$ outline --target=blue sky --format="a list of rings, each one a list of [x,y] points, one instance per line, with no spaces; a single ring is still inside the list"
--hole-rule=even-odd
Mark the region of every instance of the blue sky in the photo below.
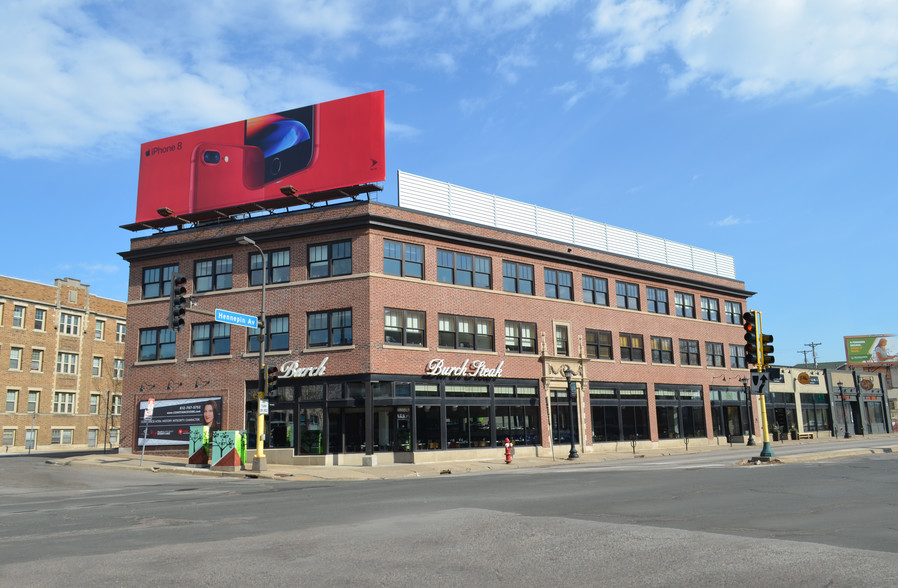
[[[118,227],[134,221],[140,143],[272,112],[375,90],[386,91],[387,177],[380,201],[395,204],[397,169],[734,256],[737,276],[755,295],[749,305],[763,312],[765,331],[774,334],[778,364],[800,363],[807,343],[818,343],[818,361],[844,360],[843,336],[898,332],[895,313],[886,299],[898,291],[895,263],[896,186],[898,182],[898,3],[893,0],[441,0],[349,0],[255,3],[224,0],[147,2],[7,0],[0,9],[0,172],[6,248],[0,274],[45,283],[60,277],[78,277],[102,297],[126,299],[127,266],[118,255],[135,235]]]

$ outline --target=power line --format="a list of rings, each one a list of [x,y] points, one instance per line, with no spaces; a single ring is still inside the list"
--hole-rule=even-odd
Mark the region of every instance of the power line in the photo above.
[[[817,368],[817,364],[816,347],[822,345],[822,343],[816,343],[812,342],[804,345],[811,348],[811,351],[813,356],[814,364],[814,368],[816,369]]]

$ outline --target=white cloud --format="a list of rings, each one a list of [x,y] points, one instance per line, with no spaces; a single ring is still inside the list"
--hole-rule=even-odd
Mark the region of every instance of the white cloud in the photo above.
[[[578,85],[575,81],[570,81],[553,87],[550,91],[551,94],[564,96],[565,98],[563,105],[565,110],[568,110],[574,106],[582,97],[586,95],[586,91],[580,90]]]
[[[742,224],[748,224],[739,218],[732,215],[730,215],[725,218],[712,223],[713,225],[722,227],[726,226],[730,226]]]
[[[651,59],[661,59],[670,75],[671,90],[682,90],[698,82],[709,84],[725,94],[743,98],[750,98],[781,93],[840,89],[863,90],[878,86],[898,91],[898,2],[887,0],[689,0],[682,4],[666,0],[600,0],[593,13],[593,33],[598,45],[588,50],[587,62],[596,71],[641,64]]]
[[[536,60],[524,49],[519,48],[499,58],[496,67],[496,72],[509,83],[516,83],[520,75],[520,70],[527,68],[533,68],[536,64]]]
[[[455,0],[455,9],[469,27],[481,29],[514,29],[527,26],[540,19],[567,8],[573,4],[574,0]]]

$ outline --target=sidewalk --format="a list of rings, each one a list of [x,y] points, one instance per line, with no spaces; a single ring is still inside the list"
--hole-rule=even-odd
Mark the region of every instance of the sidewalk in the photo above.
[[[145,456],[141,462],[140,454],[97,454],[67,458],[62,463],[74,465],[111,467],[170,473],[224,477],[257,478],[291,481],[350,481],[396,479],[438,476],[566,465],[606,463],[676,455],[692,455],[702,453],[733,453],[734,464],[747,462],[746,452],[753,456],[760,455],[762,443],[759,439],[756,446],[751,448],[741,444],[713,446],[691,449],[672,450],[668,448],[652,449],[636,452],[605,452],[581,453],[579,459],[568,461],[565,451],[555,457],[537,457],[515,458],[509,465],[504,462],[504,448],[497,448],[495,459],[473,460],[433,463],[399,464],[368,466],[297,466],[269,465],[266,471],[254,472],[249,469],[234,472],[226,471],[213,471],[206,467],[188,467],[186,458]],[[894,435],[868,435],[859,439],[870,442],[867,447],[845,447],[845,440],[831,438],[799,441],[771,442],[775,463],[791,463],[838,457],[876,453],[898,453],[898,438]],[[820,450],[794,456],[781,456],[777,454],[778,449],[814,445]]]

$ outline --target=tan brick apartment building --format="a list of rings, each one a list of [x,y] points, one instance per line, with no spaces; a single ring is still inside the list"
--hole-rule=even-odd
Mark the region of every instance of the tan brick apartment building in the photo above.
[[[139,236],[122,256],[131,263],[122,446],[138,451],[147,432],[149,450],[186,451],[184,436],[171,444],[140,424],[147,399],[179,406],[212,398],[220,407],[222,428],[247,431],[254,441],[259,342],[255,330],[217,322],[208,314],[217,309],[259,316],[263,259],[256,248],[237,244],[237,236],[248,235],[265,253],[267,264],[268,361],[280,367],[280,393],[266,422],[268,462],[302,459],[309,463],[361,463],[361,456],[376,454],[379,461],[435,460],[465,452],[495,451],[510,436],[520,451],[542,452],[570,442],[570,429],[581,451],[616,450],[642,444],[716,443],[741,438],[750,425],[741,378],[746,377],[741,320],[750,292],[733,276],[732,258],[401,173],[399,206],[357,201]],[[171,272],[187,276],[194,309],[178,336],[167,328]],[[569,418],[567,369],[576,385],[573,424]]]
[[[89,286],[73,278],[57,279],[53,286],[0,276],[0,353],[4,409],[0,414],[3,451],[47,450],[64,448],[115,447],[119,441],[122,384],[124,375],[124,343],[126,332],[126,303],[89,294]]]

